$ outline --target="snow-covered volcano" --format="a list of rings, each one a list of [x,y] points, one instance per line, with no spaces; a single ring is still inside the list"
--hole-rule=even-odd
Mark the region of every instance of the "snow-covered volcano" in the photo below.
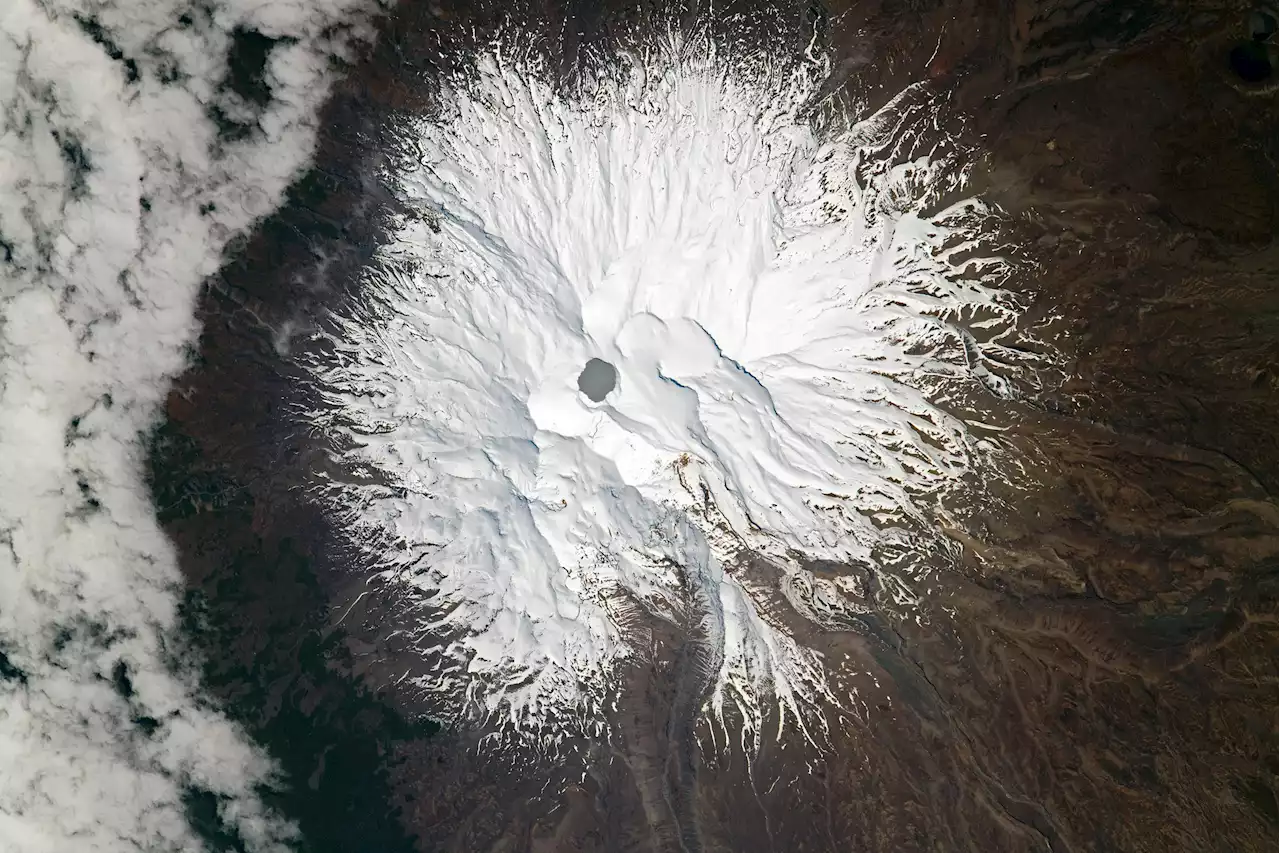
[[[334,430],[348,476],[329,481],[324,497],[388,579],[422,604],[421,648],[447,661],[421,689],[453,697],[457,714],[502,719],[519,729],[598,722],[618,663],[637,652],[636,615],[689,625],[707,643],[707,709],[736,705],[750,723],[768,705],[800,719],[810,703],[833,700],[821,660],[772,619],[761,593],[735,572],[746,552],[763,555],[784,569],[783,595],[818,624],[856,606],[838,580],[820,580],[804,568],[807,559],[871,563],[886,546],[901,550],[927,536],[927,506],[968,468],[972,451],[962,423],[931,404],[926,392],[952,380],[1003,390],[983,356],[1017,312],[997,283],[1004,262],[984,256],[975,235],[993,214],[974,201],[939,205],[964,179],[956,157],[906,159],[898,144],[932,123],[929,93],[910,89],[875,114],[844,122],[816,120],[813,100],[825,68],[812,60],[788,69],[670,48],[615,65],[567,94],[527,64],[490,56],[448,95],[442,114],[403,128],[422,152],[417,167],[389,176],[408,209],[366,280],[361,308],[335,318],[330,344],[311,364],[330,409],[311,415]],[[586,366],[613,381],[584,393]],[[955,325],[979,317],[986,344]]]

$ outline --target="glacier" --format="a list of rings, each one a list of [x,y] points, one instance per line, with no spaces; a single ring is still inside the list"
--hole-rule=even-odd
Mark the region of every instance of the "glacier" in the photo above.
[[[983,239],[1001,213],[964,194],[967,154],[944,140],[926,155],[903,141],[933,131],[936,95],[920,83],[875,110],[823,98],[827,63],[813,52],[789,65],[755,54],[660,40],[601,64],[572,86],[559,83],[535,61],[498,47],[452,81],[438,114],[416,117],[399,131],[416,151],[416,162],[386,175],[404,208],[363,281],[357,307],[336,311],[308,367],[324,405],[306,416],[333,439],[339,472],[319,478],[317,493],[384,582],[397,586],[421,616],[412,629],[421,653],[442,662],[419,686],[453,720],[557,737],[604,728],[619,666],[646,652],[645,619],[681,624],[705,647],[703,712],[723,722],[730,711],[754,737],[770,713],[807,731],[822,703],[839,703],[822,659],[774,617],[777,596],[819,626],[858,606],[842,583],[810,572],[810,561],[875,565],[886,549],[909,552],[930,538],[930,509],[972,469],[979,444],[934,398],[940,387],[970,388],[999,398],[1015,392],[993,355],[1017,321],[1019,301],[1000,285],[1011,263]],[[580,391],[577,378],[594,358],[616,368],[615,386],[597,402]],[[762,589],[741,570],[747,559],[767,559],[783,573],[780,589]],[[981,343],[959,321],[984,317]]]

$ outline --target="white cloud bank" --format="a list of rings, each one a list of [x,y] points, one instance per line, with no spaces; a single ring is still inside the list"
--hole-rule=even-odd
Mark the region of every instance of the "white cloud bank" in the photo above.
[[[618,662],[641,650],[620,613],[636,605],[658,618],[702,625],[711,675],[710,711],[733,702],[757,726],[768,704],[800,720],[808,704],[830,699],[821,661],[773,621],[761,601],[778,590],[755,590],[734,571],[743,552],[768,553],[787,573],[782,592],[817,623],[855,607],[837,583],[817,579],[797,557],[873,563],[885,549],[913,549],[925,506],[969,470],[975,444],[961,423],[921,393],[947,382],[1002,395],[1009,386],[989,368],[1019,314],[1015,299],[998,287],[1008,264],[983,249],[995,213],[972,199],[938,209],[938,198],[964,185],[962,160],[898,155],[933,125],[928,92],[911,89],[885,108],[819,139],[805,111],[825,72],[819,60],[788,69],[764,55],[735,59],[669,45],[594,78],[575,95],[559,93],[525,62],[493,57],[456,88],[443,115],[402,129],[422,150],[422,167],[390,176],[410,210],[368,281],[369,303],[356,315],[338,318],[331,348],[313,366],[332,408],[308,416],[331,421],[352,471],[381,470],[397,489],[360,479],[328,486],[333,511],[363,530],[386,577],[424,605],[421,642],[446,661],[419,685],[425,693],[447,693],[453,711],[553,737],[573,720],[600,720]],[[578,392],[577,375],[592,357],[617,367],[618,387],[599,403]]]
[[[235,0],[199,6],[174,0],[132,0],[115,4],[68,0],[3,0],[0,14],[0,654],[0,851],[201,850],[184,817],[182,792],[191,786],[218,794],[222,816],[253,850],[287,844],[292,827],[265,811],[252,789],[272,777],[271,765],[232,724],[197,700],[190,677],[173,674],[165,663],[161,637],[174,626],[180,576],[148,501],[139,436],[159,417],[170,379],[184,367],[183,347],[194,339],[193,308],[200,280],[216,270],[225,241],[271,211],[314,149],[316,113],[330,82],[329,58],[370,34],[367,0]],[[277,38],[264,70],[271,97],[264,105],[225,86],[229,50],[237,27]],[[247,129],[236,142],[218,143],[213,109]],[[132,721],[152,717],[160,726],[149,734]]]

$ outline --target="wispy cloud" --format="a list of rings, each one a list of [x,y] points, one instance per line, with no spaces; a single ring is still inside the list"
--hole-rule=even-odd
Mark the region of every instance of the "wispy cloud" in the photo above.
[[[0,837],[0,849],[30,851],[200,849],[186,818],[184,799],[194,790],[217,799],[221,820],[253,850],[286,846],[294,830],[263,807],[254,790],[272,780],[272,765],[231,723],[200,700],[189,670],[165,644],[175,620],[179,580],[173,551],[156,524],[144,482],[139,435],[152,425],[194,336],[193,306],[201,280],[218,268],[226,241],[272,210],[314,149],[317,113],[332,75],[333,60],[370,35],[370,0],[233,0],[215,5],[156,0],[117,3],[9,1],[0,6],[0,536]]]

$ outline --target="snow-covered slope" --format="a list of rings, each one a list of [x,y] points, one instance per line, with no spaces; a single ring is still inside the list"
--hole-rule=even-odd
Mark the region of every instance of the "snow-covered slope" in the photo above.
[[[883,544],[911,547],[927,519],[922,508],[967,469],[972,449],[962,424],[930,403],[923,391],[951,378],[1006,390],[984,366],[983,348],[948,319],[981,310],[994,328],[1012,322],[1014,301],[996,287],[1004,262],[983,257],[974,238],[994,214],[974,200],[923,211],[964,180],[956,157],[895,161],[896,142],[932,117],[928,91],[909,89],[878,113],[817,132],[809,108],[826,69],[814,58],[786,68],[669,43],[593,76],[570,93],[552,86],[528,63],[489,56],[450,93],[443,115],[403,128],[421,149],[420,167],[390,177],[409,209],[365,284],[365,305],[335,322],[331,345],[312,366],[331,409],[313,414],[349,447],[342,462],[361,476],[328,482],[324,499],[368,542],[375,562],[424,608],[420,633],[426,652],[453,661],[421,688],[450,695],[454,711],[553,733],[573,720],[599,721],[618,662],[637,652],[630,614],[699,623],[715,674],[708,709],[736,703],[751,725],[772,704],[801,721],[806,707],[829,697],[822,662],[777,625],[735,570],[745,552],[764,554],[786,569],[785,595],[818,622],[844,607],[838,585],[816,582],[803,561],[871,562]],[[578,375],[592,357],[617,367],[617,387],[599,403],[578,391]],[[948,258],[966,253],[967,275]]]

